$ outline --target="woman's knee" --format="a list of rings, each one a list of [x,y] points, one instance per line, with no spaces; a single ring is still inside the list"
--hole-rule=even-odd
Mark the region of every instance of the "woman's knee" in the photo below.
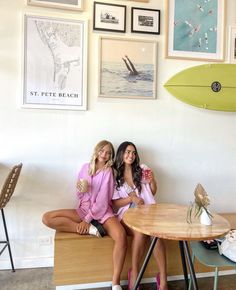
[[[43,224],[45,224],[45,225],[50,227],[51,222],[50,224],[52,217],[51,216],[51,212],[47,212],[43,214],[42,219]]]
[[[115,244],[123,247],[127,247],[127,236],[126,232],[124,228],[118,220],[116,221],[114,221],[113,219],[112,224],[106,225],[108,231],[108,235],[114,240]]]
[[[163,251],[165,251],[165,244],[163,240],[162,239],[158,239],[158,240],[154,249],[155,251],[155,248],[158,252],[158,250]]]
[[[145,234],[135,231],[133,233],[133,239],[144,243],[146,242],[148,238]]]
[[[125,246],[123,247],[127,247],[127,236],[126,232],[123,227],[122,228],[119,232],[120,233],[117,233],[115,240],[115,242],[119,244]]]

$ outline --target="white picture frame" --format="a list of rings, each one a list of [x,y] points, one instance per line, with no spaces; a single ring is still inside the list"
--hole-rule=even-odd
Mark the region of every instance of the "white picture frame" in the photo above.
[[[124,38],[117,37],[101,36],[99,40],[99,71],[98,96],[104,98],[142,99],[148,100],[152,99],[156,99],[157,93],[157,82],[156,78],[157,74],[157,41],[148,39]]]
[[[150,1],[148,0],[121,0],[122,1],[129,1],[138,2],[143,3],[141,2],[147,3]],[[121,1],[119,0],[117,0],[117,1]]]
[[[236,26],[230,26],[229,29],[229,51],[228,49],[229,53],[229,63],[236,64]]]
[[[226,2],[225,0],[217,0],[205,1],[203,6],[202,4],[194,1],[180,0],[165,0],[166,8],[166,28],[165,51],[165,58],[198,60],[203,61],[211,61],[220,62],[224,61],[224,51],[225,47],[224,43],[225,31],[225,24]]]
[[[81,11],[83,10],[83,1],[85,0],[27,0],[27,4],[30,5],[45,7],[55,8],[60,9],[74,10]]]
[[[87,21],[75,20],[70,20],[58,18],[30,15],[24,14],[24,21],[23,64],[23,81],[22,108],[29,108],[52,109],[73,110],[87,110]]]

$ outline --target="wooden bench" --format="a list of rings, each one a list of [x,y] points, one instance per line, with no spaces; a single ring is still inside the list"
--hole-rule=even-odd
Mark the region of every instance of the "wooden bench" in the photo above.
[[[54,270],[54,283],[56,286],[105,282],[111,281],[112,273],[112,260],[113,242],[111,238],[107,236],[103,238],[98,238],[91,236],[81,236],[77,234],[70,233],[56,232],[55,237]],[[169,277],[183,274],[178,242],[167,240],[165,241],[167,256],[167,272]],[[154,258],[152,256],[143,278],[154,278],[158,270]],[[128,249],[125,263],[121,277],[122,280],[127,280],[127,273],[131,263],[130,248],[130,238],[128,238],[129,249]],[[232,228],[236,228],[236,214],[221,214],[230,221]],[[197,263],[196,264],[196,272],[209,272],[209,268]]]

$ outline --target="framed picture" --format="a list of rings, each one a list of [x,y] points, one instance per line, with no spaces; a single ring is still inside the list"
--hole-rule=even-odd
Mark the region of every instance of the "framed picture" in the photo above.
[[[160,34],[160,10],[153,9],[149,9],[133,7],[131,9],[131,32],[141,33],[156,34]]]
[[[166,58],[172,58],[191,59],[213,61],[224,61],[224,45],[225,15],[226,7],[225,0],[212,0],[200,1],[178,0],[166,0],[166,25],[167,29],[166,38]]]
[[[100,2],[94,2],[93,29],[96,30],[108,31],[119,32],[125,32],[126,30],[126,6],[124,5],[108,4]]]
[[[113,38],[109,37],[100,37],[100,47],[99,82],[98,89],[99,87],[98,97],[117,98],[131,98],[156,99],[156,88],[157,52],[157,42],[152,40],[144,39]]]
[[[232,63],[236,64],[236,26],[230,26],[229,31],[229,62]]]
[[[150,1],[148,0],[124,0],[122,1],[127,1],[140,2],[145,2],[146,3]],[[117,0],[119,1],[121,0]]]
[[[23,91],[22,106],[26,108],[64,109],[73,110],[86,110],[87,88],[87,22],[78,20],[68,20],[56,18],[28,15],[24,15],[24,53],[23,76]]]
[[[28,5],[33,5],[47,7],[57,8],[61,9],[76,10],[83,10],[83,1],[85,0],[27,0]]]

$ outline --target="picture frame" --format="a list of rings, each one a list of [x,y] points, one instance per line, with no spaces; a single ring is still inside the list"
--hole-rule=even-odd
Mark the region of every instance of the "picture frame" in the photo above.
[[[148,0],[122,0],[123,1],[127,1],[140,2],[141,3],[142,2],[147,3],[150,1]],[[119,1],[120,1],[120,0],[116,0]]]
[[[220,62],[224,60],[224,48],[225,26],[226,0],[217,0],[205,1],[202,6],[198,2],[185,0],[166,0],[166,27],[165,58],[186,59]]]
[[[60,9],[75,10],[82,11],[83,9],[83,1],[85,0],[27,0],[27,4],[30,5],[45,7],[56,8]]]
[[[159,35],[160,33],[160,10],[155,9],[151,9],[136,7],[132,7],[131,10],[131,32],[140,33],[154,34]]]
[[[126,6],[124,5],[109,4],[101,2],[94,2],[93,19],[93,30],[109,31],[116,32],[120,32],[124,33],[126,30]]]
[[[229,54],[228,52],[229,58],[229,63],[236,64],[236,26],[230,26],[229,29]]]
[[[156,99],[157,82],[156,78],[157,72],[157,41],[148,39],[122,38],[116,37],[101,36],[99,40],[100,49],[99,50],[99,65],[98,96],[104,98],[142,99]]]
[[[24,19],[23,66],[23,73],[22,71],[23,79],[22,98],[21,107],[26,108],[52,109],[71,110],[87,110],[87,42],[88,26],[87,21],[81,20],[73,20],[25,14]]]

